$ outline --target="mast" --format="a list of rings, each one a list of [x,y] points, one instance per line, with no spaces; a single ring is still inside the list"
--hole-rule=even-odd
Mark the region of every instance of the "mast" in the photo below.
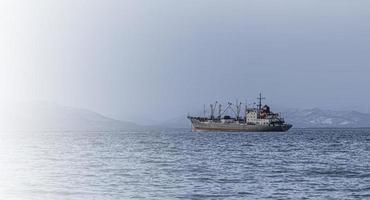
[[[219,104],[218,111],[218,118],[221,119],[221,117],[222,113],[221,115],[222,110],[222,106],[223,105]]]
[[[204,103],[203,112],[203,116],[205,119],[206,115],[206,105]]]
[[[218,103],[216,100],[215,104],[210,104],[211,112],[211,116],[210,117],[212,121],[214,118],[215,108],[216,110],[217,104]]]
[[[242,103],[240,103],[242,102],[238,103],[238,100],[236,100],[236,114],[237,116],[236,117],[238,121],[240,118],[241,107]]]
[[[259,100],[258,109],[259,110],[261,110],[262,106],[262,100],[266,99],[264,96],[263,98],[261,93],[259,93],[259,97],[257,99]]]
[[[210,104],[211,114],[210,115],[210,119],[213,120],[214,116],[214,105],[212,104]]]
[[[246,122],[247,112],[248,109],[247,104],[247,100],[245,100],[245,105],[244,116]]]

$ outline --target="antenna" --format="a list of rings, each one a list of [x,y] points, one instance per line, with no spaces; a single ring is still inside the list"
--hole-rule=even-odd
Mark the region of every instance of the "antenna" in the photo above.
[[[262,100],[266,99],[264,96],[263,98],[261,93],[259,93],[259,97],[257,99],[259,100],[258,109],[261,110],[262,104]]]

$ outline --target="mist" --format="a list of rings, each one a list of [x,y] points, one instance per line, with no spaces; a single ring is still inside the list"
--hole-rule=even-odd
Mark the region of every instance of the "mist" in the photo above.
[[[275,1],[262,0],[232,1],[156,1],[155,5],[152,1],[1,1],[0,6],[0,55],[0,101],[4,104],[10,102],[45,101],[67,106],[89,109],[113,118],[123,120],[156,122],[203,109],[203,105],[216,101],[256,101],[257,93],[262,92],[267,98],[267,103],[283,108],[309,108],[316,107],[338,110],[352,110],[368,111],[370,106],[370,95],[365,88],[370,82],[370,58],[368,54],[370,47],[370,2],[362,0],[356,1],[339,0]]]

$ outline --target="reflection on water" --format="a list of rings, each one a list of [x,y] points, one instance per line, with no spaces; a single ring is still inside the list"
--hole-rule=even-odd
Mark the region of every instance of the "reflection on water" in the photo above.
[[[0,133],[0,199],[171,199],[181,198],[186,199],[266,199],[308,198],[332,199],[370,198],[370,129],[294,129],[285,133],[193,133],[186,130],[171,130],[140,132],[74,132]]]

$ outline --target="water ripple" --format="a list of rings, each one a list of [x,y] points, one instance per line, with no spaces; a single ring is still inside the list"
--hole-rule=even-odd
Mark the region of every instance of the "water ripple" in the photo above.
[[[370,175],[369,171],[370,149],[370,129],[293,129],[285,133],[193,133],[186,130],[164,130],[160,131],[83,133],[69,132],[59,132],[36,134],[0,134],[0,181],[0,199],[138,199],[343,199],[370,199]]]

